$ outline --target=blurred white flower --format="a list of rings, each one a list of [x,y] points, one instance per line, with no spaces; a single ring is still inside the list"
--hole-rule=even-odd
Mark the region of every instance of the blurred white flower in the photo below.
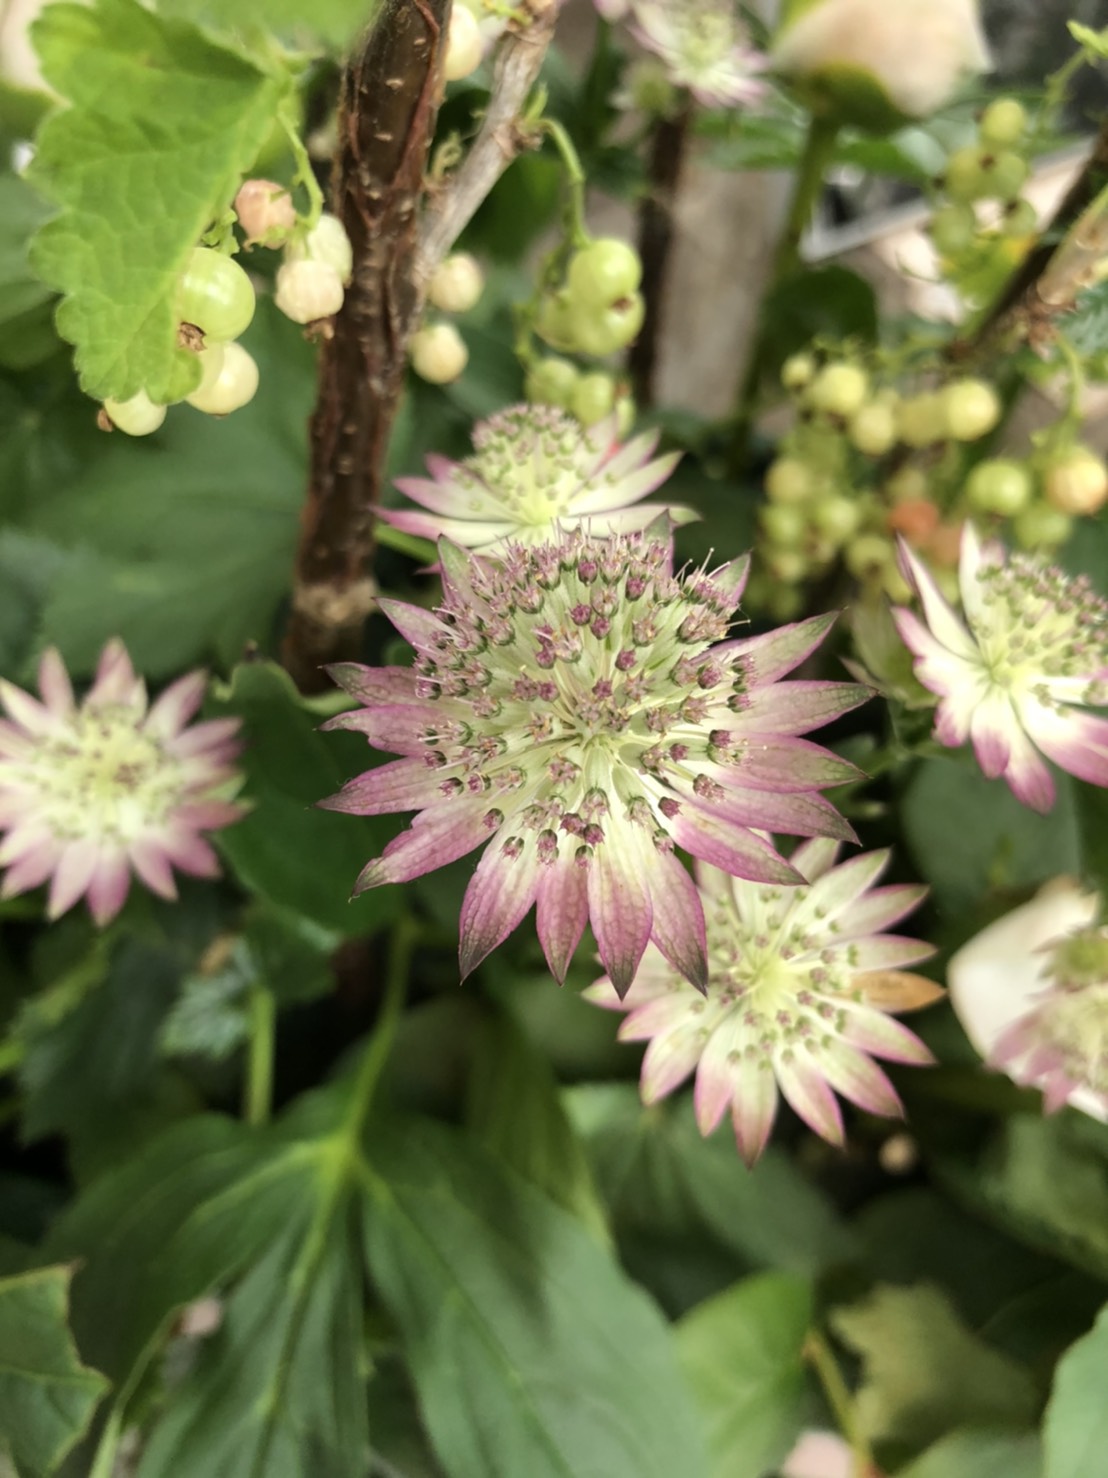
[[[781,1469],[781,1478],[854,1478],[853,1455],[850,1447],[842,1437],[831,1431],[810,1430],[803,1433],[783,1463]]]

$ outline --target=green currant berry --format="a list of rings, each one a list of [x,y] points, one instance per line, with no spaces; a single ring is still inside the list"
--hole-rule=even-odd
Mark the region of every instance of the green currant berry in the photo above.
[[[991,385],[979,379],[964,379],[947,384],[942,394],[947,434],[956,441],[965,442],[974,441],[985,435],[998,424],[1002,408],[999,398]]]
[[[255,294],[248,275],[232,258],[210,248],[200,247],[194,249],[179,284],[177,309],[180,322],[196,326],[204,336],[220,342],[236,339],[250,325],[255,309]]]
[[[807,520],[801,508],[795,504],[773,503],[764,506],[759,512],[759,520],[768,539],[775,545],[791,547],[798,545],[803,541],[807,528]]]
[[[1020,511],[1013,523],[1013,530],[1016,540],[1022,548],[1032,550],[1041,548],[1054,549],[1065,543],[1072,531],[1074,521],[1070,515],[1046,503],[1036,503]]]
[[[452,6],[443,61],[443,76],[448,81],[455,81],[471,75],[479,66],[482,61],[484,46],[477,17],[462,4]]]
[[[459,378],[468,362],[468,350],[464,341],[452,323],[440,323],[423,327],[413,335],[409,345],[409,352],[412,368],[421,378],[433,384],[447,384]]]
[[[186,398],[188,403],[204,413],[215,416],[227,415],[247,404],[255,395],[259,382],[258,366],[252,357],[240,344],[232,342],[218,347],[222,350],[217,373],[212,377],[206,374],[201,386]]]
[[[888,539],[876,534],[868,533],[859,535],[851,540],[845,549],[844,559],[847,569],[856,579],[866,579],[882,571],[894,557],[893,546]]]
[[[865,455],[873,457],[884,456],[897,441],[897,419],[895,406],[884,402],[874,401],[861,407],[849,421],[848,436],[853,445]]]
[[[476,306],[482,294],[484,285],[484,275],[476,259],[470,253],[460,252],[449,255],[435,271],[428,288],[428,301],[443,312],[458,314],[466,313]]]
[[[588,310],[575,300],[570,305],[569,320],[574,346],[590,356],[603,357],[626,347],[637,337],[645,318],[645,305],[642,296],[636,292],[601,309]]]
[[[781,370],[781,384],[786,389],[795,391],[804,389],[811,381],[816,373],[817,367],[815,359],[810,354],[800,353],[789,356],[785,361]]]
[[[991,148],[1002,148],[1009,147],[1019,142],[1027,128],[1028,119],[1025,108],[1013,97],[996,98],[985,110],[979,122],[979,135],[983,144]]]
[[[1073,446],[1051,458],[1043,470],[1043,487],[1048,502],[1053,508],[1066,514],[1087,516],[1098,512],[1108,499],[1108,471],[1102,458],[1084,446]]]
[[[562,358],[548,356],[535,362],[528,371],[525,383],[526,399],[537,404],[547,404],[567,409],[570,405],[575,387],[581,375],[573,364]]]
[[[991,194],[991,186],[983,162],[984,157],[980,148],[975,146],[968,146],[957,150],[949,157],[943,179],[943,185],[946,193],[953,202],[970,204]]]
[[[1030,171],[1029,163],[1019,154],[1009,149],[987,157],[985,172],[988,182],[987,197],[1005,201],[1015,199],[1025,184]]]
[[[572,351],[578,347],[571,322],[569,299],[563,292],[544,297],[540,305],[535,325],[535,333],[550,346],[563,352]]]
[[[616,400],[616,384],[612,376],[602,371],[596,371],[581,375],[575,386],[570,407],[573,413],[584,426],[589,427],[597,423],[613,412]]]
[[[966,498],[972,508],[979,512],[1011,517],[1026,509],[1032,497],[1032,481],[1029,469],[1023,464],[1007,458],[990,458],[981,462],[971,471],[965,487]]]
[[[843,544],[856,533],[862,518],[862,508],[856,500],[840,494],[822,498],[813,506],[812,515],[813,521],[819,531],[836,546]]]
[[[806,401],[812,408],[830,415],[849,418],[862,406],[869,391],[869,377],[859,366],[846,363],[830,363],[819,371],[808,388]]]
[[[897,410],[897,424],[899,439],[911,448],[923,448],[945,439],[947,435],[947,426],[945,408],[942,397],[935,393],[926,393],[902,400]]]
[[[320,260],[304,259],[284,262],[276,274],[274,300],[279,310],[293,321],[302,324],[316,323],[331,318],[341,309],[345,295],[341,279],[332,266]]]
[[[332,214],[323,212],[315,226],[300,237],[294,237],[285,248],[285,258],[287,262],[310,260],[325,264],[334,270],[345,287],[351,281],[353,269],[353,248],[342,222]]]
[[[103,408],[113,427],[130,436],[145,436],[159,429],[165,420],[167,412],[165,405],[155,405],[141,389],[131,398],[122,402],[108,399],[103,402]]]
[[[965,252],[974,242],[977,232],[977,219],[970,205],[951,203],[937,209],[931,219],[930,232],[936,248],[942,256],[956,257]]]
[[[927,477],[919,468],[907,466],[900,469],[890,478],[885,486],[885,490],[890,500],[895,504],[929,499],[930,487]]]
[[[793,547],[766,546],[763,550],[764,559],[772,573],[778,580],[790,585],[803,581],[809,570],[809,563],[803,552]]]
[[[1005,207],[1001,223],[1001,228],[1005,236],[1017,238],[1027,236],[1035,232],[1038,226],[1038,213],[1030,201],[1023,199],[1017,199],[1008,203]]]
[[[638,254],[628,243],[617,238],[600,238],[574,253],[569,263],[566,281],[571,298],[586,309],[603,309],[637,292],[641,280],[642,270]]]
[[[765,489],[768,497],[776,503],[791,504],[806,501],[817,489],[817,480],[808,464],[796,458],[786,456],[777,459],[768,467],[765,478]]]

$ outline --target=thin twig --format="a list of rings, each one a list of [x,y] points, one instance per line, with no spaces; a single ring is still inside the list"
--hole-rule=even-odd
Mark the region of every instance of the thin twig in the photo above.
[[[643,271],[641,289],[646,307],[643,329],[629,352],[628,365],[637,402],[644,408],[653,405],[655,374],[667,278],[674,233],[674,213],[691,117],[691,107],[687,104],[675,117],[659,119],[654,128],[648,163],[648,189],[641,203],[639,218],[639,249]]]
[[[520,116],[539,73],[554,30],[560,0],[528,0],[523,9],[529,20],[505,35],[496,58],[493,87],[482,126],[462,165],[426,211],[419,233],[415,277],[421,287],[425,285],[508,166],[532,142],[520,127]]]

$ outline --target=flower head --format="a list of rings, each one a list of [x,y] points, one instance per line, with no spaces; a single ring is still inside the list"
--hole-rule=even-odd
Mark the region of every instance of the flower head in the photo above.
[[[962,535],[959,581],[965,620],[960,620],[946,602],[927,568],[902,544],[903,568],[922,601],[923,620],[903,608],[893,613],[902,638],[916,658],[915,671],[922,685],[939,696],[934,736],[947,747],[958,747],[971,739],[980,767],[990,779],[1002,775],[1020,802],[1045,812],[1054,804],[1055,786],[1039,751],[1071,774],[1097,785],[1108,785],[1108,721],[1083,712],[1081,706],[1108,702],[1108,604],[1093,593],[1085,577],[1075,578],[1035,557],[1019,554],[1007,558],[998,543],[982,547],[972,526],[967,524]]]
[[[869,112],[873,105],[857,82],[876,84],[893,109],[902,116],[921,117],[934,112],[948,100],[963,74],[989,70],[992,64],[975,0],[827,0],[818,0],[785,25],[773,48],[771,62],[785,75],[808,79],[830,92],[840,103]]]
[[[496,415],[474,428],[475,453],[460,463],[433,455],[426,460],[431,479],[409,478],[398,480],[397,487],[429,511],[381,510],[381,517],[402,530],[433,540],[443,535],[460,545],[498,556],[512,543],[531,545],[556,537],[558,531],[584,526],[597,535],[643,530],[665,505],[639,503],[671,474],[680,454],[669,454],[650,460],[658,433],[646,433],[621,446],[616,439],[616,418],[612,415],[589,429],[557,407],[521,404]],[[674,507],[672,514],[693,517],[690,511]]]
[[[750,45],[748,33],[731,0],[632,0],[630,30],[642,46],[662,60],[674,85],[686,88],[707,107],[725,107],[757,101],[765,90],[759,75],[766,66],[766,58]]]
[[[934,953],[927,943],[881,933],[917,906],[925,890],[913,885],[873,887],[888,862],[887,851],[861,855],[835,866],[838,844],[822,839],[802,843],[790,860],[808,886],[788,888],[742,881],[702,863],[697,872],[707,917],[709,980],[705,997],[692,990],[659,951],[650,950],[622,1003],[605,978],[584,993],[597,1004],[629,1011],[620,1031],[621,1040],[648,1041],[641,1074],[642,1098],[650,1105],[674,1090],[695,1070],[695,1112],[702,1134],[711,1133],[729,1107],[740,1152],[749,1165],[759,1157],[771,1131],[780,1092],[813,1131],[835,1144],[843,1143],[843,1127],[836,1091],[869,1112],[891,1116],[901,1113],[899,1098],[872,1056],[919,1064],[932,1061],[929,1052],[913,1034],[886,1014],[890,997],[896,1005],[925,1003],[940,993],[918,977],[899,974],[900,968]]]
[[[361,815],[419,809],[421,814],[360,876],[356,889],[412,879],[487,843],[465,896],[461,918],[461,963],[466,974],[512,931],[535,903],[539,935],[553,974],[560,979],[589,920],[610,978],[625,990],[651,938],[677,971],[702,986],[705,980],[704,916],[695,886],[673,852],[676,845],[740,876],[786,885],[802,879],[754,828],[847,837],[851,829],[816,790],[857,774],[853,767],[799,736],[863,701],[867,690],[840,682],[777,683],[819,643],[832,618],[816,618],[772,633],[723,643],[747,574],[748,560],[674,577],[668,536],[648,532],[598,541],[577,530],[552,545],[508,547],[500,565],[440,541],[445,597],[435,613],[387,600],[380,607],[417,651],[415,668],[368,669],[349,663],[332,668],[334,679],[368,706],[332,719],[327,726],[359,730],[373,745],[405,757],[358,777],[325,805]]]
[[[948,969],[951,1000],[964,1029],[988,1063],[1021,1084],[1042,1090],[1047,1113],[1068,1104],[1108,1123],[1108,929],[1094,923],[1100,907],[1100,899],[1064,877],[1043,888],[1034,899],[988,926],[952,957]]]
[[[52,647],[42,655],[39,672],[40,702],[7,681],[0,681],[0,699],[10,718],[0,721],[0,826],[7,834],[0,848],[0,865],[6,869],[0,896],[11,897],[51,880],[48,915],[55,919],[85,895],[95,922],[104,925],[120,910],[127,896],[132,870],[148,888],[166,898],[176,897],[172,868],[203,877],[218,875],[218,860],[200,833],[229,825],[245,811],[227,795],[237,789],[238,720],[217,720],[187,727],[205,695],[206,674],[195,672],[175,682],[150,707],[143,679],[137,677],[122,642],[114,639],[103,648],[93,687],[78,706],[61,655]]]

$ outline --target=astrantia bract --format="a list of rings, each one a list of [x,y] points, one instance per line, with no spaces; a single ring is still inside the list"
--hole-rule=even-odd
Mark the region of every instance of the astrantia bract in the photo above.
[[[748,32],[732,0],[632,0],[630,28],[637,41],[664,63],[671,82],[690,91],[706,107],[728,107],[755,101],[764,94],[765,84],[759,75],[767,65],[765,57],[750,45]]]
[[[749,560],[674,577],[669,539],[650,533],[595,540],[578,531],[551,545],[507,549],[501,565],[440,541],[445,597],[435,612],[387,600],[380,607],[417,651],[414,669],[334,666],[334,679],[366,705],[327,724],[363,732],[374,746],[405,757],[358,777],[325,805],[361,815],[419,809],[421,814],[359,877],[357,889],[413,879],[487,843],[465,896],[460,921],[462,973],[468,973],[537,905],[537,928],[552,973],[561,981],[586,924],[590,921],[606,968],[619,989],[628,987],[649,939],[683,976],[703,987],[706,978],[704,916],[695,886],[674,853],[675,845],[740,876],[791,885],[803,879],[753,827],[805,835],[852,836],[849,826],[816,791],[858,775],[852,766],[799,736],[863,701],[867,690],[849,683],[776,681],[817,646],[833,618],[815,618],[765,635],[723,642],[745,581]]]
[[[150,707],[143,679],[137,677],[122,642],[113,640],[103,649],[93,687],[78,705],[64,664],[55,648],[44,652],[39,671],[40,702],[7,681],[0,681],[0,699],[10,718],[0,721],[0,826],[7,834],[0,848],[0,863],[6,870],[0,895],[11,897],[51,880],[47,913],[54,919],[84,897],[97,924],[107,923],[121,909],[129,890],[131,870],[149,889],[169,899],[176,896],[172,867],[203,878],[219,874],[218,861],[201,833],[226,826],[241,817],[245,808],[228,797],[237,789],[238,720],[217,720],[187,727],[205,695],[206,676],[198,671],[175,682]]]
[[[648,1041],[641,1074],[641,1096],[648,1105],[671,1093],[695,1070],[695,1112],[702,1134],[711,1133],[729,1108],[739,1150],[749,1165],[758,1159],[769,1137],[780,1094],[815,1132],[831,1142],[842,1143],[843,1127],[836,1091],[872,1114],[899,1115],[900,1099],[873,1056],[914,1064],[930,1063],[930,1053],[912,1032],[886,1014],[900,999],[918,1005],[942,993],[926,981],[896,972],[934,953],[927,943],[882,932],[916,907],[926,889],[908,884],[873,888],[888,862],[888,852],[863,853],[835,867],[838,844],[820,838],[800,845],[789,860],[809,886],[784,888],[740,880],[702,863],[696,870],[707,917],[709,980],[705,996],[692,989],[658,950],[647,950],[630,990],[621,1002],[608,977],[584,992],[596,1004],[630,1012],[619,1030],[622,1041]]]
[[[650,460],[658,439],[657,432],[643,434],[620,446],[614,414],[589,429],[562,410],[550,406],[518,405],[479,423],[473,433],[475,453],[459,463],[435,455],[426,459],[431,478],[399,478],[397,487],[428,511],[381,509],[380,516],[396,528],[433,540],[443,536],[464,547],[498,556],[512,542],[530,545],[558,537],[558,533],[584,524],[594,536],[637,531],[649,525],[665,505],[640,503],[672,473],[680,454],[669,454]],[[689,510],[672,508],[672,514],[692,516]]]
[[[902,564],[922,603],[923,621],[905,608],[892,612],[902,638],[915,657],[915,672],[921,683],[939,697],[934,737],[950,748],[972,741],[979,765],[990,779],[1001,775],[1021,802],[1045,813],[1053,804],[1056,787],[1037,750],[1072,774],[1097,785],[1108,785],[1108,720],[1083,712],[1080,706],[1108,703],[1108,605],[1094,593],[1085,577],[1075,578],[1035,557],[1022,554],[1008,556],[997,542],[983,547],[971,525],[966,525],[962,538],[959,580],[965,620],[960,620],[943,597],[928,569],[902,544]]]

